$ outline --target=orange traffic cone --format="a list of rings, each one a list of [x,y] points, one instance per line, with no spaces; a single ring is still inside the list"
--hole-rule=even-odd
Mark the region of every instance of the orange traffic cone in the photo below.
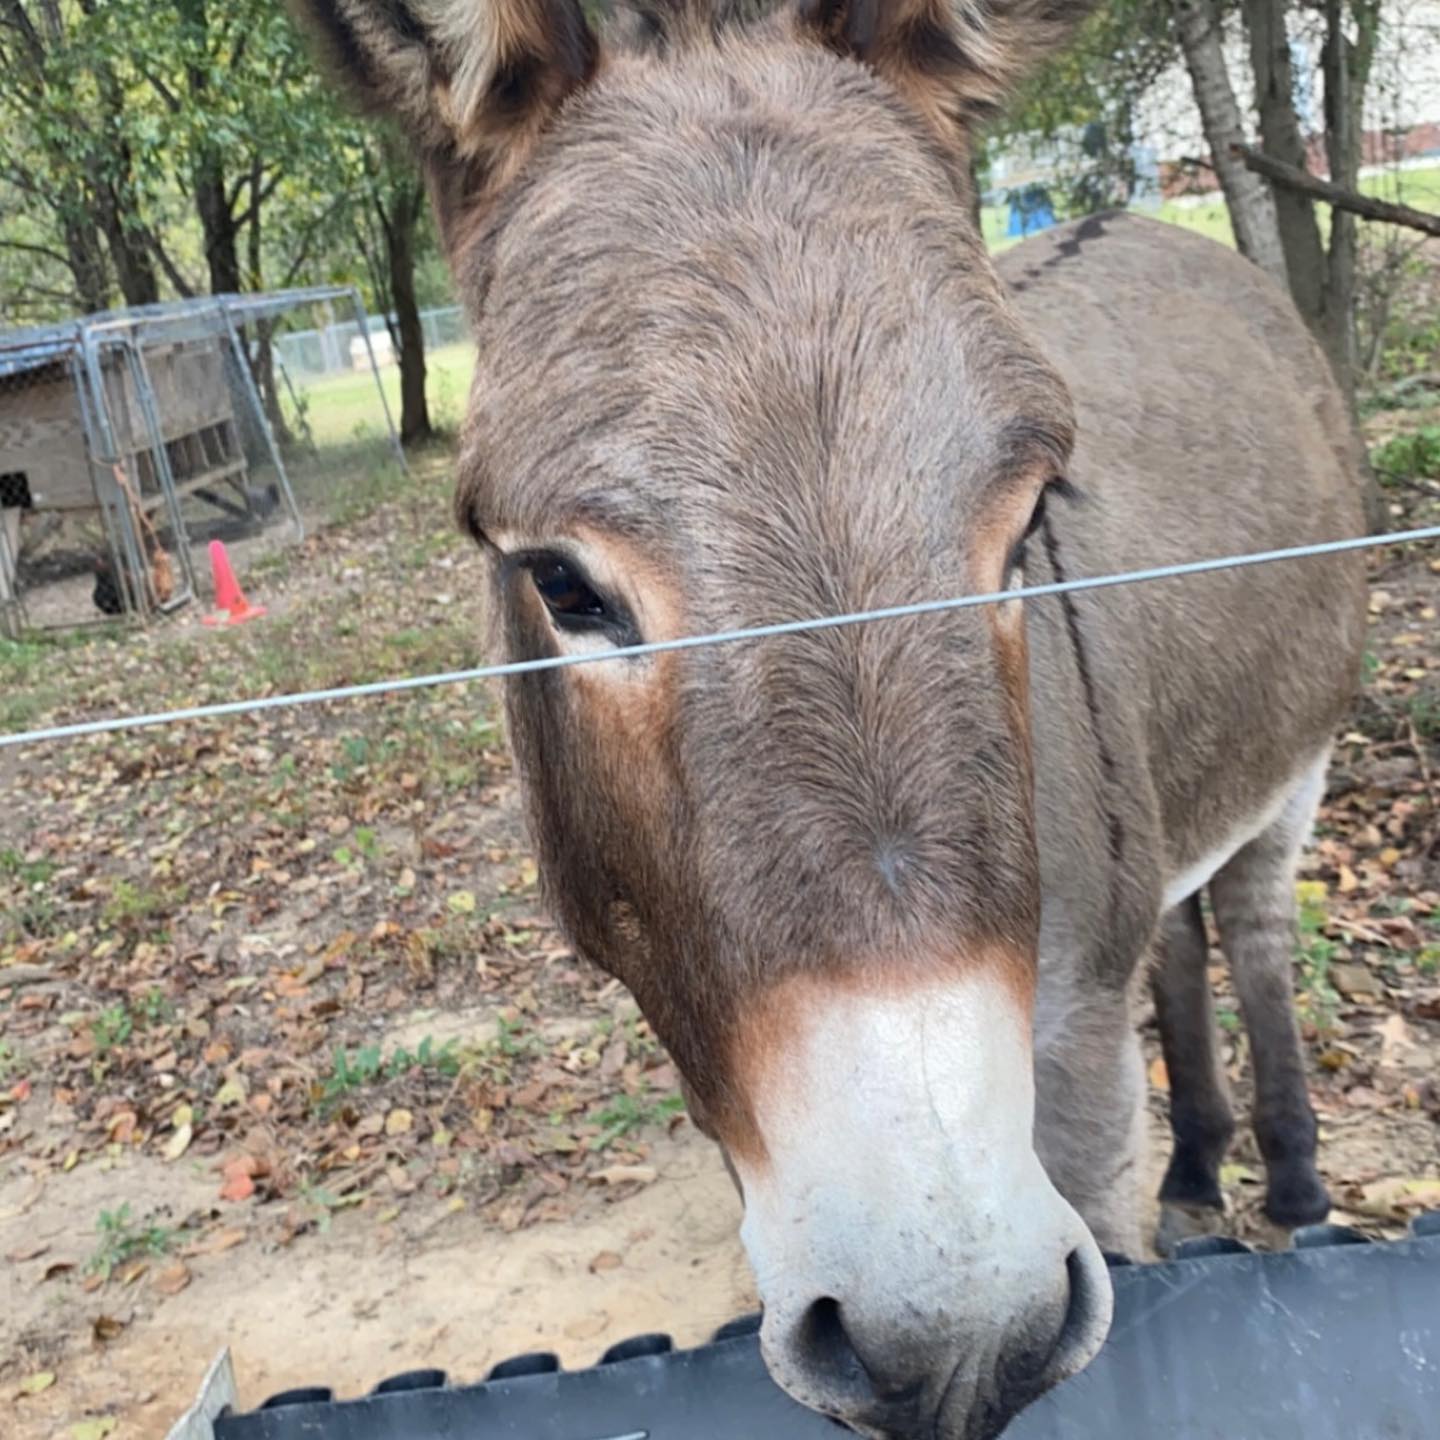
[[[203,616],[203,623],[207,625],[229,625],[240,624],[267,614],[264,606],[251,606],[235,578],[223,541],[211,540],[209,549],[216,601],[220,613]]]

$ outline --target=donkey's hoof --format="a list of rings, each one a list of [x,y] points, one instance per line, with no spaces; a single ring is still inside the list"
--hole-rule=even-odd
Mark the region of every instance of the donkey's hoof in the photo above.
[[[1312,1168],[1294,1174],[1274,1176],[1267,1189],[1264,1216],[1273,1226],[1287,1231],[1323,1222],[1330,1213],[1332,1202],[1324,1183]]]
[[[1223,1233],[1225,1229],[1225,1215],[1223,1207],[1187,1206],[1165,1201],[1161,1207],[1154,1248],[1161,1258],[1170,1258],[1179,1244],[1184,1240]]]

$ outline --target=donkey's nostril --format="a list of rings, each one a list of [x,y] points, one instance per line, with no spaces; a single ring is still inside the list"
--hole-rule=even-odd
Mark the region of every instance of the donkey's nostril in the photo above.
[[[828,1388],[847,1396],[873,1393],[868,1372],[846,1330],[839,1301],[827,1296],[816,1300],[803,1317],[797,1337],[798,1347],[808,1370]]]
[[[808,1402],[824,1412],[851,1420],[866,1416],[880,1424],[882,1417],[887,1429],[909,1434],[913,1426],[907,1428],[925,1385],[925,1368],[915,1374],[916,1346],[890,1347],[892,1353],[882,1350],[882,1356],[907,1373],[889,1372],[863,1357],[847,1323],[839,1300],[826,1296],[812,1303],[795,1331],[795,1353],[805,1376],[804,1386],[813,1398]]]
[[[1076,1247],[1067,1258],[1068,1301],[1065,1316],[1053,1347],[1047,1367],[1047,1383],[1054,1383],[1081,1368],[1094,1352],[1094,1338],[1097,1327],[1104,1327],[1108,1317],[1108,1305],[1093,1273],[1093,1260],[1084,1247]]]

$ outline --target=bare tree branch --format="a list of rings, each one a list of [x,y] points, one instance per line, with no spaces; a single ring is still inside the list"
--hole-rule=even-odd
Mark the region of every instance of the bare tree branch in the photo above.
[[[1374,220],[1420,230],[1429,235],[1440,237],[1440,215],[1377,199],[1346,189],[1272,157],[1248,145],[1236,144],[1230,147],[1249,169],[1285,187],[1308,194],[1337,208]]]
[[[143,71],[147,80],[161,98],[171,113],[179,113],[181,109],[181,100],[170,87],[152,69],[146,68]]]
[[[20,36],[32,65],[37,72],[43,69],[46,56],[45,44],[18,0],[4,0],[0,7],[0,22],[12,29]]]
[[[157,233],[152,229],[147,227],[145,231],[145,239],[153,256],[181,298],[192,298],[195,293],[194,288],[179,270]]]
[[[5,249],[40,255],[55,261],[62,265],[68,266],[69,262],[68,257],[61,253],[46,246],[11,240],[0,239],[0,249]]]
[[[246,184],[250,185],[252,196],[250,203],[233,221],[237,230],[250,222],[258,209],[274,192],[285,176],[282,167],[273,170],[265,183],[257,188],[256,183],[259,174],[264,172],[262,166],[245,177],[236,190],[237,201],[241,187]]]

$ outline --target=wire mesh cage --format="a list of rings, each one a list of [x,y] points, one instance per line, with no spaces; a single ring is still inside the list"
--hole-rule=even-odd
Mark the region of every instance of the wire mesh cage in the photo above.
[[[368,341],[372,327],[354,290],[330,288],[250,296],[214,297],[93,317],[44,330],[0,334],[0,624],[11,637],[30,629],[66,628],[123,617],[145,620],[208,593],[207,546],[218,538],[252,556],[302,537],[308,524],[325,523],[354,498],[403,473],[404,464],[383,389],[380,348]],[[297,332],[318,337],[321,354],[348,354],[350,364],[291,374],[283,342]]]
[[[13,639],[29,627],[61,627],[80,624],[97,614],[93,591],[102,573],[115,573],[114,537],[96,487],[83,396],[83,367],[74,337],[19,337],[0,337],[0,628]]]

